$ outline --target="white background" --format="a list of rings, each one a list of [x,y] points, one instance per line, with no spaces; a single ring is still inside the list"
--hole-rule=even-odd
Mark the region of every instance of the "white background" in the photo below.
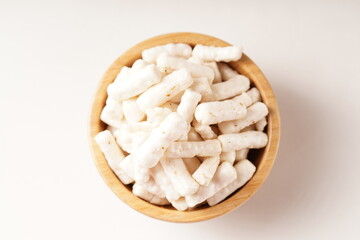
[[[0,1],[0,222],[0,239],[181,239],[360,239],[359,216],[360,188],[360,128],[360,1],[173,1],[74,1]],[[107,68],[119,55],[134,44],[153,36],[176,31],[190,31],[204,33],[218,37],[233,44],[243,44],[245,51],[262,69],[272,85],[279,102],[282,120],[282,137],[278,158],[269,178],[253,198],[244,205],[230,214],[205,222],[189,224],[167,223],[147,217],[131,209],[117,198],[107,187],[97,172],[91,158],[87,138],[88,113],[96,85]]]

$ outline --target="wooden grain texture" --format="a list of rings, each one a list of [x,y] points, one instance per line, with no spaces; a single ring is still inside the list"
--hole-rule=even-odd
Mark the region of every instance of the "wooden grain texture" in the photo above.
[[[100,113],[105,104],[107,96],[106,90],[108,85],[113,82],[120,70],[124,66],[131,66],[133,62],[141,57],[141,52],[145,49],[159,45],[170,43],[187,43],[193,46],[199,44],[214,46],[229,46],[230,44],[214,37],[196,33],[172,33],[161,35],[144,41],[131,48],[123,54],[112,64],[103,77],[98,86],[92,106],[90,117],[90,144],[93,157],[96,167],[106,183],[109,187],[121,200],[134,209],[146,215],[157,219],[174,222],[194,222],[206,220],[225,214],[237,208],[250,198],[260,187],[267,177],[274,163],[277,154],[280,138],[280,121],[278,105],[271,87],[263,74],[253,61],[244,54],[240,60],[229,64],[240,73],[247,76],[251,81],[253,86],[257,87],[261,94],[263,102],[268,106],[269,110],[267,132],[269,138],[269,142],[265,148],[256,152],[250,160],[256,165],[257,169],[252,179],[244,186],[221,203],[211,207],[207,205],[195,210],[182,212],[176,210],[171,207],[162,207],[151,204],[133,195],[129,187],[123,185],[109,167],[103,155],[94,140],[94,136],[99,132],[104,130],[106,126],[100,121]]]

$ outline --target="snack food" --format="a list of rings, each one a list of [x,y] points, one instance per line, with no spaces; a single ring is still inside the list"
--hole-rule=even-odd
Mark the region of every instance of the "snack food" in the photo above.
[[[132,67],[123,67],[114,82],[108,86],[108,99],[100,117],[108,126],[109,130],[99,133],[95,139],[108,162],[110,166],[124,184],[132,184],[133,193],[143,199],[157,205],[172,204],[174,208],[182,211],[207,202],[211,205],[217,204],[246,183],[253,175],[256,168],[251,162],[245,159],[250,148],[261,148],[266,146],[268,139],[266,134],[262,132],[266,126],[267,106],[260,101],[260,92],[255,88],[250,88],[250,80],[232,69],[224,61],[237,61],[241,56],[241,47],[211,47],[196,45],[193,51],[188,44],[170,44],[145,50],[142,55],[143,59],[136,60]],[[110,154],[106,147],[108,143],[116,154]]]

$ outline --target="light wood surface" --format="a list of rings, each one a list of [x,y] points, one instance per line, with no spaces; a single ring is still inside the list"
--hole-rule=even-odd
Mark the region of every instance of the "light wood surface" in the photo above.
[[[249,199],[260,187],[267,177],[274,163],[277,154],[280,138],[280,121],[278,105],[271,87],[263,74],[253,61],[244,54],[240,60],[229,64],[240,73],[248,77],[251,81],[253,86],[257,87],[261,94],[263,102],[267,105],[269,109],[267,133],[269,138],[269,142],[265,148],[261,150],[257,150],[255,154],[251,154],[250,160],[256,165],[257,169],[253,177],[248,183],[235,193],[222,202],[212,207],[205,205],[198,209],[183,212],[175,210],[171,207],[162,207],[151,204],[133,195],[130,188],[122,184],[107,164],[106,160],[94,140],[94,136],[99,132],[104,130],[106,126],[100,120],[100,113],[104,106],[107,95],[106,91],[107,87],[115,78],[123,66],[131,66],[133,62],[141,57],[141,53],[144,49],[168,43],[187,43],[193,46],[197,44],[216,46],[229,46],[230,44],[214,37],[196,33],[172,33],[161,35],[144,41],[131,48],[119,57],[110,67],[104,75],[98,86],[92,106],[90,116],[90,144],[94,162],[99,172],[108,186],[121,200],[134,209],[148,216],[162,220],[174,222],[193,222],[207,220],[227,213],[237,208]]]

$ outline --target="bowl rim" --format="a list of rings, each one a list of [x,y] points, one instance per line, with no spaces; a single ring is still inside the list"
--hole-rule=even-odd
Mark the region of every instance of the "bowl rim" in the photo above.
[[[171,222],[196,222],[211,219],[226,214],[240,206],[248,200],[260,187],[266,179],[270,172],[275,160],[278,151],[280,139],[280,117],[278,105],[272,89],[269,83],[264,75],[258,67],[250,58],[243,54],[240,60],[229,63],[231,67],[248,77],[251,81],[259,90],[262,97],[262,101],[267,105],[269,109],[267,133],[269,140],[257,167],[255,174],[242,188],[222,202],[214,206],[188,211],[180,211],[159,206],[154,205],[135,196],[117,177],[112,171],[102,153],[96,143],[94,137],[98,132],[102,131],[105,125],[100,120],[100,114],[107,98],[106,89],[109,84],[113,81],[123,66],[130,66],[141,54],[144,49],[168,43],[187,43],[191,45],[198,44],[218,46],[230,46],[230,44],[218,38],[203,34],[190,32],[176,32],[161,35],[150,38],[137,44],[126,51],[115,60],[107,70],[98,84],[94,98],[91,106],[89,126],[89,138],[92,157],[100,175],[111,190],[124,202],[132,208],[150,217]]]

